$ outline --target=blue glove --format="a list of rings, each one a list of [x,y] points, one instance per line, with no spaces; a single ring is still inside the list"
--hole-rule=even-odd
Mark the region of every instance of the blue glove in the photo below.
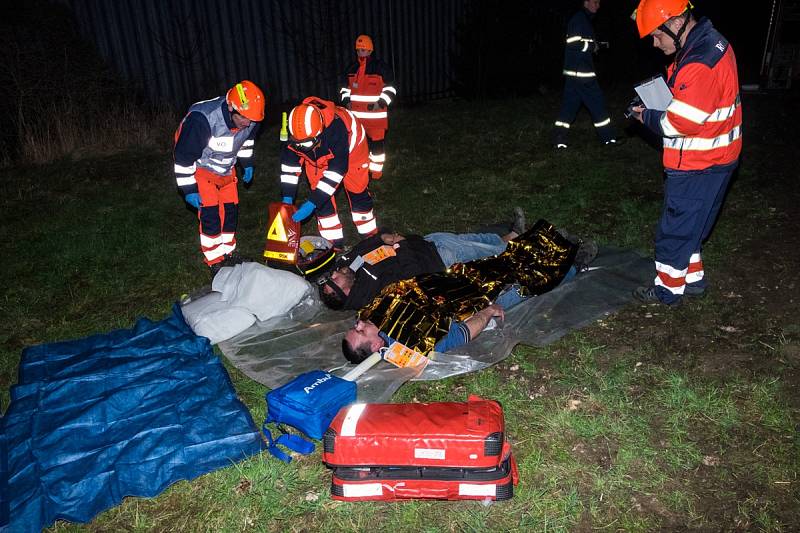
[[[195,208],[195,209],[199,209],[201,206],[201,199],[199,193],[191,193],[186,195],[184,199],[186,203]]]
[[[294,215],[292,215],[292,221],[299,222],[307,218],[312,214],[315,209],[315,206],[313,202],[307,200],[307,201],[302,204]]]
[[[253,167],[245,167],[244,170],[244,174],[242,179],[245,184],[249,184],[252,181],[253,177]]]
[[[291,197],[285,196],[281,199],[282,203],[293,205],[293,200]]]

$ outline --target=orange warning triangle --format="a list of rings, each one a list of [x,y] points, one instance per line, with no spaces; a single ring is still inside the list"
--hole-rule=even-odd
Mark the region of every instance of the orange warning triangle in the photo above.
[[[269,229],[267,235],[267,240],[273,240],[281,242],[288,242],[286,231],[282,219],[281,212],[279,211]]]

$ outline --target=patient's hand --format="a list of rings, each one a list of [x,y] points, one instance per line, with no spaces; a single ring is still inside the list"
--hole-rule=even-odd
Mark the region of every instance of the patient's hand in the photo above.
[[[381,238],[384,243],[388,245],[392,245],[396,244],[405,239],[403,235],[396,233],[385,233],[381,234]]]

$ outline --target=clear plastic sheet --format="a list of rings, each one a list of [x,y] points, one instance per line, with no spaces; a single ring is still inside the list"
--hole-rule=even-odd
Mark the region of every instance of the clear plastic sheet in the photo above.
[[[558,339],[570,331],[581,328],[633,302],[631,292],[636,286],[651,282],[654,274],[652,261],[633,252],[619,249],[602,249],[590,271],[579,274],[573,280],[545,294],[535,297],[506,312],[504,323],[492,330],[484,332],[474,341],[454,352],[432,354],[430,362],[424,370],[413,368],[400,369],[382,361],[357,379],[359,401],[386,402],[408,380],[435,380],[484,369],[506,358],[516,344],[545,345]],[[278,387],[299,374],[314,369],[334,370],[340,376],[353,367],[346,362],[341,351],[341,341],[345,332],[355,321],[355,312],[332,312],[322,306],[315,295],[305,299],[286,316],[255,324],[239,335],[219,344],[224,355],[246,375],[270,388]]]

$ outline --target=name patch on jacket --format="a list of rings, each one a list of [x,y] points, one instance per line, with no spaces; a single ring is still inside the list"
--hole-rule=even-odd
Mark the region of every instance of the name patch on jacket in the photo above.
[[[208,147],[215,151],[226,152],[231,152],[233,149],[234,137],[227,136],[225,137],[214,137],[212,136],[209,140]]]

